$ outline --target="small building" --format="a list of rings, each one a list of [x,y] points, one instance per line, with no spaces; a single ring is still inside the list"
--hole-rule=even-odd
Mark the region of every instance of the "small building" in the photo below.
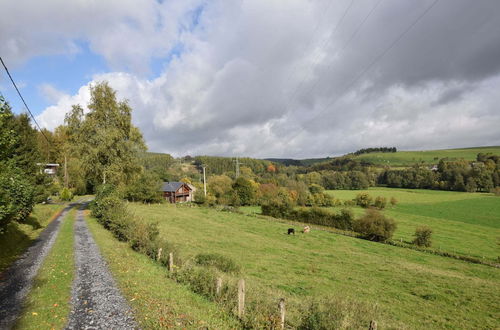
[[[162,189],[163,197],[171,203],[176,203],[189,202],[194,201],[194,193],[197,189],[195,187],[189,184],[182,182],[164,182],[162,185]]]
[[[55,163],[37,163],[37,165],[41,167],[41,171],[46,174],[52,176],[56,175],[57,173],[57,171],[60,165]]]

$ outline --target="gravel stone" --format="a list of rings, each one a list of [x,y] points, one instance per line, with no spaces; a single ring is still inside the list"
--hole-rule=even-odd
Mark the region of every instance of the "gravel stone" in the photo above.
[[[90,232],[84,219],[82,211],[79,209],[75,226],[75,253],[76,277],[73,283],[72,294],[72,310],[70,314],[67,329],[138,329],[138,326],[133,317],[132,311],[126,301],[121,294]]]
[[[48,225],[34,242],[20,258],[0,275],[0,329],[9,329],[13,326],[21,311],[25,299],[32,286],[33,280],[37,273],[43,261],[54,243],[60,228],[61,223],[69,209],[73,208],[73,204],[64,209],[62,213]]]

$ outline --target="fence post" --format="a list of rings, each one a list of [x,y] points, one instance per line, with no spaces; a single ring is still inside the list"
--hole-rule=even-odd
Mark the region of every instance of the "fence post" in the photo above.
[[[280,323],[281,329],[284,329],[285,325],[285,312],[286,314],[285,305],[285,299],[283,298],[281,298],[279,302],[280,318]]]
[[[158,250],[157,257],[157,261],[161,261],[160,260],[162,254],[162,250],[161,246]]]
[[[222,278],[220,277],[217,278],[216,287],[216,294],[218,297],[221,293],[222,283]]]
[[[245,281],[244,279],[240,279],[238,283],[238,317],[241,319],[244,314],[245,302]]]
[[[168,262],[169,266],[169,271],[172,272],[173,272],[174,264],[173,258],[173,254],[171,251],[169,254],[169,258]]]
[[[370,322],[369,330],[377,330],[377,322],[373,320]]]

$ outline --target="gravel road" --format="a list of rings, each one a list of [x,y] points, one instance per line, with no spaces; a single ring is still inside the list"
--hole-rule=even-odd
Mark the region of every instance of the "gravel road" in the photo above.
[[[75,249],[76,277],[73,283],[72,294],[72,310],[70,314],[67,329],[137,329],[138,326],[134,319],[130,308],[118,289],[105,261],[104,261],[84,219],[82,211],[79,209],[75,226]]]
[[[62,221],[67,212],[72,206],[67,206],[62,213],[46,227],[40,235],[21,257],[10,267],[0,275],[0,329],[10,329],[19,315],[25,298],[32,286],[33,280],[37,273],[40,266],[54,243]]]

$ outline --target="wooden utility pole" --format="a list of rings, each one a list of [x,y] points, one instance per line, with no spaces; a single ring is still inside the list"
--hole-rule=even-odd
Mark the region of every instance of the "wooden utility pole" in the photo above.
[[[207,193],[206,186],[206,168],[207,167],[203,166],[203,175],[204,191],[204,195],[206,198]]]

